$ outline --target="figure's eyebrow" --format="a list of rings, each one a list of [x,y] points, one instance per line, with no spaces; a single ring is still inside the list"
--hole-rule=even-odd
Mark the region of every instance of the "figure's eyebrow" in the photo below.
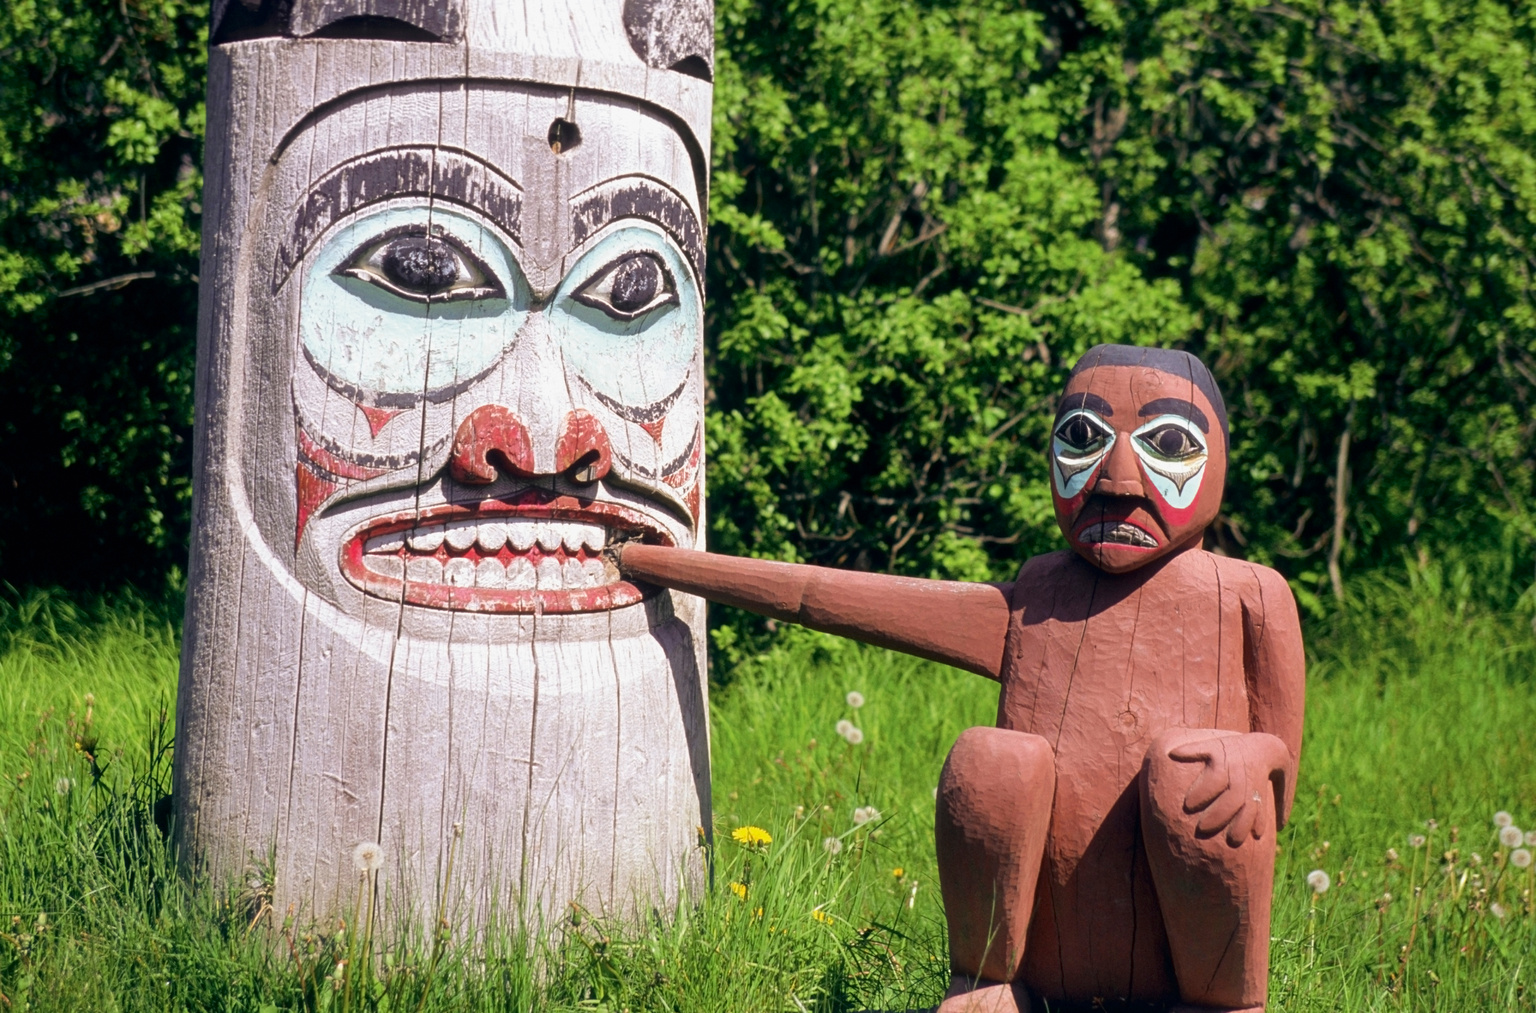
[[[684,199],[670,188],[648,177],[628,176],[606,181],[572,198],[572,247],[578,247],[610,222],[625,218],[637,218],[649,221],[665,229],[682,248],[702,284],[704,265],[704,248],[703,233],[696,215]]]
[[[1178,415],[1188,419],[1200,428],[1202,432],[1209,434],[1210,428],[1209,421],[1201,409],[1191,401],[1179,398],[1167,397],[1152,400],[1141,407],[1138,413],[1140,417],[1147,417],[1168,414]]]
[[[1064,396],[1059,405],[1057,414],[1058,418],[1067,412],[1080,409],[1086,409],[1104,417],[1112,417],[1113,409],[1109,402],[1102,397],[1091,392],[1079,392]]]

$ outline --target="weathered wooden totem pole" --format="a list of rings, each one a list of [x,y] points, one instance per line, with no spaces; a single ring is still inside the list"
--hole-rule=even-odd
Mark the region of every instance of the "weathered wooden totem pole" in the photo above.
[[[620,534],[682,549],[699,546],[702,516],[702,272],[713,62],[710,0],[214,0],[197,398],[195,528],[178,711],[175,810],[185,853],[217,880],[263,874],[277,913],[324,919],[355,904],[362,869],[390,909],[418,925],[444,902],[454,923],[493,914],[527,923],[580,906],[623,918],[670,907],[702,882],[701,829],[711,826],[701,600],[626,583],[601,554]]]
[[[1302,729],[1304,658],[1295,602],[1283,578],[1271,569],[1202,551],[1201,535],[1219,511],[1226,469],[1227,423],[1224,403],[1206,367],[1187,352],[1099,345],[1077,364],[1060,401],[1048,458],[1057,519],[1071,549],[1032,558],[1010,585],[937,582],[738,559],[631,543],[615,550],[624,575],[951,664],[1002,681],[997,728],[971,728],[958,739],[940,776],[935,831],[952,961],[952,987],[940,1013],[1028,1010],[1032,994],[1060,1004],[1123,1000],[1189,1009],[1262,1010],[1266,998],[1275,835],[1291,809]]]

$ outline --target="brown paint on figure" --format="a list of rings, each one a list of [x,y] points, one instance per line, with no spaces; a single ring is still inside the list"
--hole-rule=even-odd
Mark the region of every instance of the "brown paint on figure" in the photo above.
[[[1185,352],[1099,345],[1080,360],[1061,399],[1049,454],[1056,514],[1071,549],[1032,558],[1006,586],[930,581],[724,557],[631,543],[618,554],[624,575],[961,667],[1002,681],[997,728],[967,730],[955,744],[940,776],[935,840],[950,937],[953,984],[940,1013],[1027,1010],[1032,995],[1055,1002],[1110,1000],[1232,1010],[1260,1010],[1266,1003],[1270,906],[1276,835],[1290,812],[1301,738],[1304,660],[1297,610],[1284,578],[1268,568],[1203,551],[1200,536],[1219,511],[1227,456],[1226,410],[1205,366]]]

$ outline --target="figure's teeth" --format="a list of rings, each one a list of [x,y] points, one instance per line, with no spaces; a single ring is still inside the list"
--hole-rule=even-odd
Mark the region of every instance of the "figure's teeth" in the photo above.
[[[380,555],[365,555],[363,562],[366,569],[371,572],[382,576],[398,580],[403,578],[405,567],[405,561],[397,555],[380,554]]]
[[[400,532],[393,533],[374,537],[367,540],[364,547],[365,553],[393,554],[402,550],[405,545],[405,532]]]
[[[606,567],[602,561],[597,559],[588,559],[583,565],[587,578],[587,586],[598,587],[609,583]]]
[[[406,570],[406,580],[411,583],[428,584],[438,585],[444,583],[444,573],[443,566],[436,558],[424,557],[416,557],[408,560]]]
[[[536,570],[537,586],[539,590],[557,590],[563,587],[563,577],[560,562],[552,557],[546,557],[540,560]]]
[[[524,520],[512,520],[506,524],[508,541],[518,552],[527,552],[535,543],[539,526],[537,522]]]
[[[483,522],[478,525],[476,541],[481,550],[491,553],[498,552],[507,541],[508,533],[506,524],[499,522]]]
[[[533,564],[525,557],[515,557],[506,565],[506,586],[511,589],[518,590],[525,590],[532,589],[538,584]]]
[[[476,564],[467,558],[460,557],[449,560],[443,568],[445,582],[454,586],[471,587],[475,585]]]
[[[561,534],[561,526],[545,522],[537,524],[536,535],[538,546],[546,552],[552,552],[560,547],[562,541]]]
[[[503,589],[509,586],[507,569],[499,560],[492,558],[484,558],[479,561],[475,568],[475,586],[484,588]]]
[[[595,551],[601,550],[605,543],[605,530],[601,525],[585,524],[571,524],[563,526],[562,541],[568,553],[575,553],[580,551],[584,545]]]
[[[440,525],[414,529],[406,540],[413,551],[424,552],[431,552],[436,550],[443,542],[445,535],[444,528]]]
[[[588,585],[586,572],[580,560],[569,558],[564,562],[562,574],[564,585],[568,589],[580,589]]]
[[[446,526],[446,540],[451,549],[462,552],[475,543],[477,534],[478,525],[472,521],[455,521]]]

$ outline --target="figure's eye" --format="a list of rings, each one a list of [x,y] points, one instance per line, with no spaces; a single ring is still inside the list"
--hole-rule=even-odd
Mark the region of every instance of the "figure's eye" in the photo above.
[[[658,256],[648,252],[632,252],[602,268],[572,296],[579,302],[600,310],[618,321],[632,321],[660,306],[678,302],[678,294],[670,274]]]
[[[367,281],[406,299],[422,302],[471,300],[505,296],[504,288],[484,264],[455,240],[443,234],[440,227],[432,229],[408,227],[370,241],[358,250],[337,270],[339,274]]]
[[[1149,432],[1139,434],[1138,438],[1147,448],[1160,457],[1170,460],[1180,460],[1203,452],[1205,448],[1183,427],[1170,423],[1158,427]]]
[[[1109,432],[1085,414],[1075,414],[1063,422],[1056,431],[1056,438],[1075,452],[1081,454],[1089,454],[1101,449],[1105,440],[1109,436]]]

